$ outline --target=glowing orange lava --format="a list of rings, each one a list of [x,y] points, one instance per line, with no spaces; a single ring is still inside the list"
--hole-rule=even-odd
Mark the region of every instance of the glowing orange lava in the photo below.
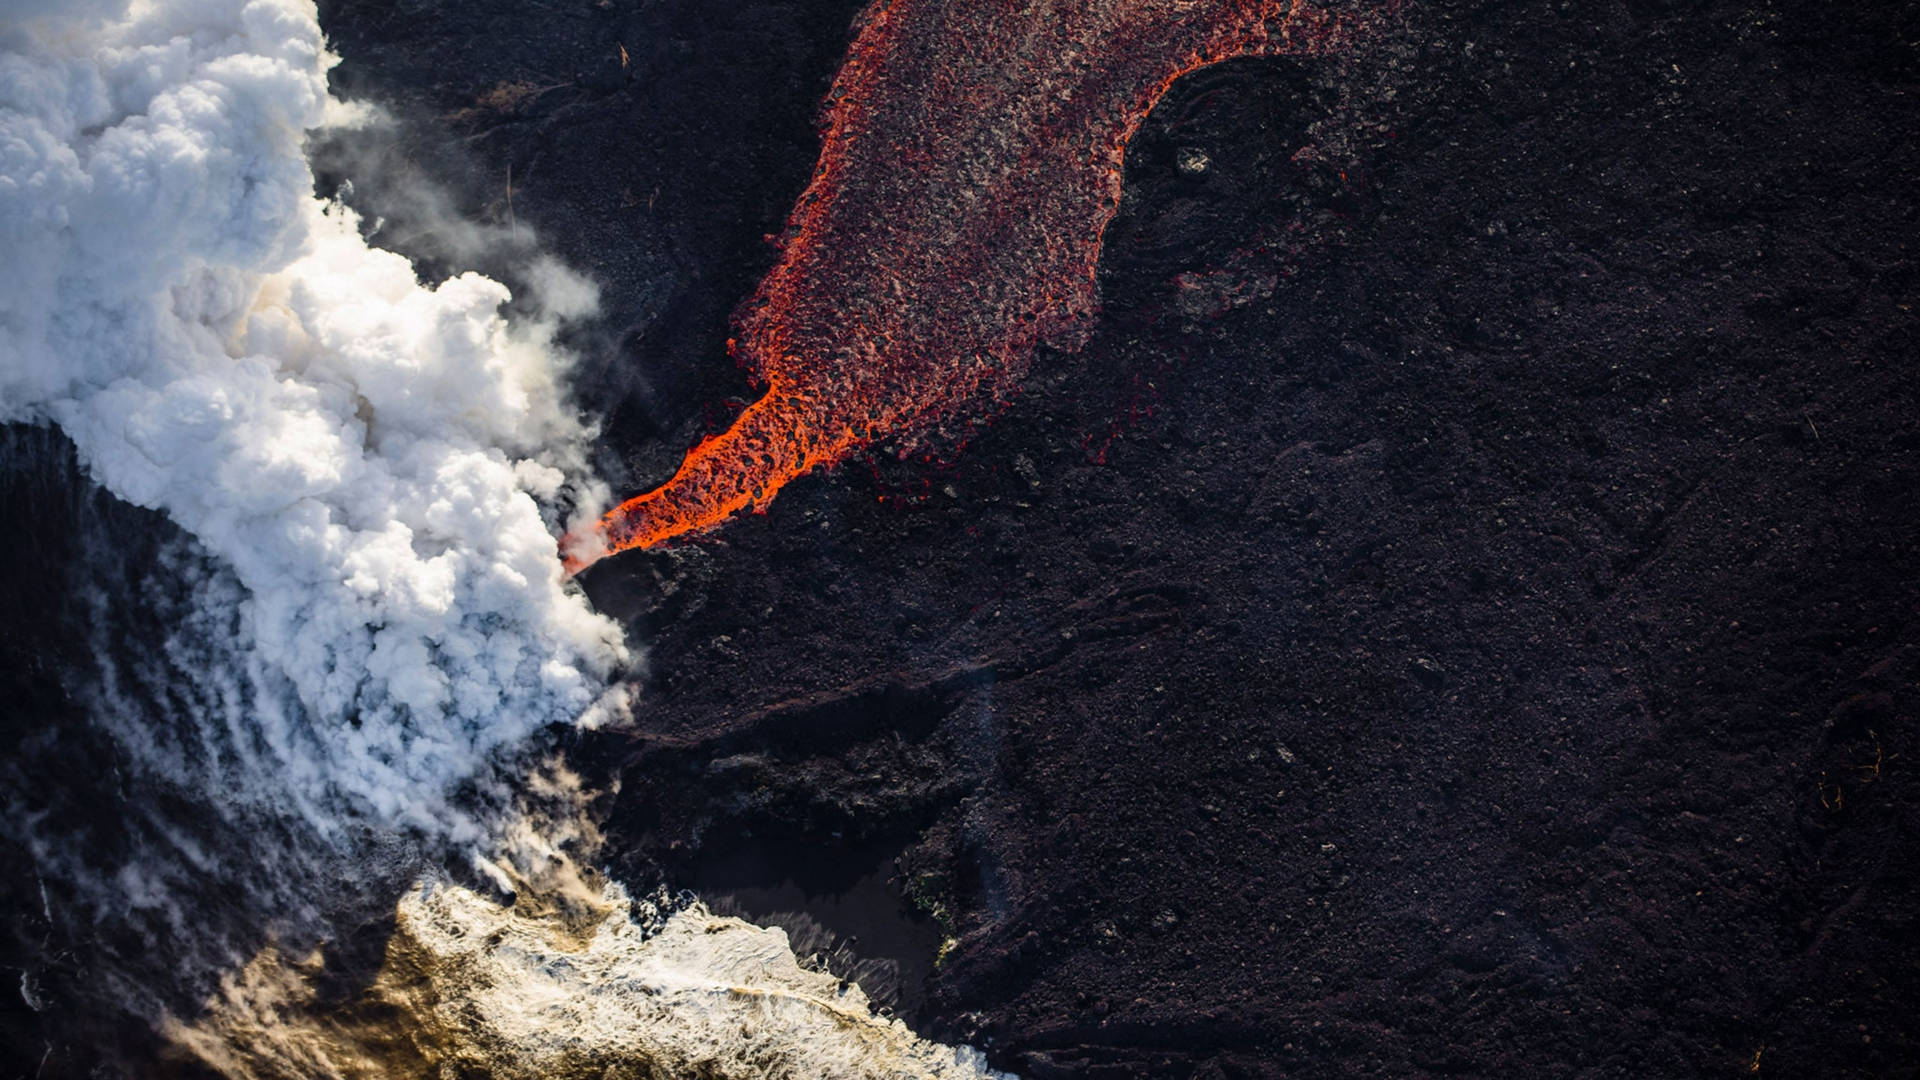
[[[1183,74],[1233,57],[1303,52],[1324,46],[1335,27],[1297,0],[876,0],[862,15],[851,50],[831,89],[821,159],[781,238],[781,258],[741,315],[733,353],[767,388],[725,431],[698,444],[667,483],[610,511],[592,537],[568,538],[570,569],[626,548],[648,546],[716,525],[743,508],[764,506],[786,482],[980,394],[1006,390],[1021,375],[1036,342],[1076,347],[1096,306],[1096,270],[1103,232],[1118,208],[1125,146],[1159,98]]]

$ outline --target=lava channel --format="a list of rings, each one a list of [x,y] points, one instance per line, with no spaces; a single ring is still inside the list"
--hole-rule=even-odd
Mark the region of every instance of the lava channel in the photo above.
[[[888,436],[911,429],[977,395],[1004,392],[1023,374],[1036,342],[1072,349],[1084,341],[1096,306],[1096,271],[1103,232],[1119,207],[1124,149],[1156,102],[1182,74],[1229,58],[1319,51],[1337,37],[1337,24],[1297,0],[877,0],[862,14],[852,46],[829,94],[821,158],[780,239],[780,260],[742,310],[730,349],[767,390],[724,431],[695,446],[668,483],[614,507],[590,536],[567,538],[570,570],[624,549],[649,546],[716,525],[742,509],[763,507],[785,483]]]

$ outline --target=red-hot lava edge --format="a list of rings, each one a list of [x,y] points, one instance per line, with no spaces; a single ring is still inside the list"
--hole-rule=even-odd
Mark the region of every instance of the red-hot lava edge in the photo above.
[[[780,241],[782,257],[741,313],[732,352],[768,389],[727,430],[696,445],[667,484],[613,508],[590,535],[564,541],[570,571],[612,553],[712,527],[746,507],[762,508],[783,484],[980,394],[1006,390],[1021,376],[1036,342],[1077,348],[1096,308],[1096,271],[1103,232],[1119,207],[1124,149],[1156,102],[1182,74],[1234,57],[1319,52],[1337,44],[1341,25],[1297,0],[877,0],[861,16],[854,42],[829,94],[822,155]]]

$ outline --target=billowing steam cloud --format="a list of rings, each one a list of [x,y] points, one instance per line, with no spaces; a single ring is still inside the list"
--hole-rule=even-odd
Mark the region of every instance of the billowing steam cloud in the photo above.
[[[329,119],[325,49],[311,6],[289,0],[188,0],[138,6],[129,14],[14,19],[0,30],[0,246],[8,253],[10,288],[0,292],[0,419],[54,421],[75,441],[93,476],[124,500],[162,510],[229,567],[244,592],[238,631],[248,642],[245,705],[258,727],[236,768],[272,767],[276,797],[295,799],[323,823],[343,812],[387,826],[470,832],[442,801],[446,788],[543,725],[598,720],[619,705],[606,697],[607,676],[629,659],[617,627],[563,587],[544,506],[583,503],[581,450],[589,433],[565,407],[549,324],[511,324],[499,314],[506,288],[471,273],[426,289],[404,258],[367,247],[350,212],[315,199],[304,134]],[[578,281],[563,290],[568,316],[583,313]]]
[[[405,258],[368,248],[350,211],[314,197],[306,133],[350,114],[326,92],[327,55],[311,0],[10,0],[0,13],[0,420],[59,426],[94,479],[122,500],[162,512],[193,538],[117,561],[116,515],[74,544],[101,568],[93,611],[102,659],[92,717],[117,748],[109,822],[124,841],[81,844],[86,814],[9,813],[5,836],[33,854],[45,924],[62,922],[54,895],[90,898],[93,908],[67,920],[103,960],[27,971],[20,992],[31,1009],[82,1016],[125,1011],[161,1025],[176,1053],[232,1077],[438,1076],[461,1066],[503,1076],[984,1076],[979,1056],[918,1041],[897,1022],[869,1014],[859,988],[797,966],[782,934],[689,909],[639,918],[622,893],[557,854],[591,832],[566,769],[540,758],[543,729],[616,721],[629,705],[615,687],[633,659],[617,628],[563,581],[554,538],[571,519],[593,521],[602,494],[583,464],[592,431],[567,408],[556,322],[591,313],[593,287],[549,260],[526,267],[542,317],[508,320],[504,286],[472,273],[424,287]],[[384,912],[398,924],[384,952],[348,975],[368,988],[349,1002],[319,991],[337,928]],[[443,856],[464,849],[513,896],[505,904],[452,883]],[[11,788],[36,783],[25,766],[5,771]],[[41,1064],[78,1061],[50,1041]],[[394,911],[391,884],[420,878]],[[133,926],[120,945],[95,927]]]

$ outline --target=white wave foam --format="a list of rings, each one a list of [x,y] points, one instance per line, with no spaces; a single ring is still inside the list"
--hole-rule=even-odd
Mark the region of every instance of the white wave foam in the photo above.
[[[586,916],[504,907],[460,886],[429,882],[403,897],[383,968],[356,1007],[316,1015],[303,967],[269,952],[227,980],[200,1022],[168,1031],[180,1051],[235,1078],[270,1080],[291,1076],[352,1078],[487,1075],[501,1080],[624,1077],[709,1077],[715,1080],[981,1080],[998,1076],[977,1052],[921,1041],[897,1020],[874,1014],[859,986],[798,966],[784,932],[713,915],[698,904],[663,918],[651,904],[632,905],[617,885],[609,885]]]

